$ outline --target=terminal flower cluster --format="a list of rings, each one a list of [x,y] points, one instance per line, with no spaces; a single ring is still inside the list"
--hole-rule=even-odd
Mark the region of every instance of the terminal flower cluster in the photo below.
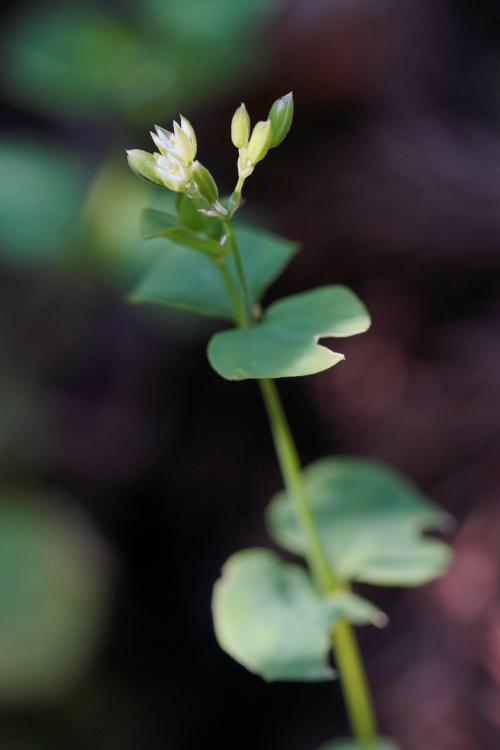
[[[153,153],[137,149],[127,150],[128,162],[132,170],[140,177],[154,184],[182,194],[200,202],[199,211],[224,221],[231,217],[239,206],[244,181],[252,174],[256,164],[264,158],[270,149],[276,147],[284,140],[291,126],[293,115],[293,97],[291,92],[275,101],[266,120],[257,122],[251,132],[250,118],[243,102],[235,111],[231,125],[231,136],[233,144],[238,150],[238,182],[226,206],[219,200],[219,189],[210,171],[196,159],[197,149],[197,140],[193,125],[181,114],[180,123],[173,121],[173,132],[156,125],[151,137],[158,151]]]

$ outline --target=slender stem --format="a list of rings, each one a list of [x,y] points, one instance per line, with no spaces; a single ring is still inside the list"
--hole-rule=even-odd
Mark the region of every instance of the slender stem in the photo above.
[[[259,381],[270,424],[277,455],[286,488],[294,504],[298,518],[307,540],[305,556],[318,588],[327,594],[344,587],[344,583],[338,580],[324,551],[315,520],[308,501],[298,452],[274,380],[264,379]],[[371,695],[354,629],[349,622],[343,620],[336,623],[332,633],[332,645],[352,731],[361,750],[378,750],[378,730]],[[234,306],[238,325],[246,328],[249,324],[248,309],[242,303],[226,265],[220,265],[227,288]],[[230,222],[225,222],[235,259],[239,256],[237,242]],[[240,259],[238,275],[243,295],[248,288]]]
[[[276,386],[272,380],[266,379],[259,381],[270,424],[277,455],[286,488],[294,503],[297,515],[305,533],[307,542],[305,551],[309,565],[319,588],[327,591],[337,587],[338,583],[332,571],[323,549],[314,518],[309,506],[302,477],[302,471],[298,454],[282,405]]]
[[[306,537],[307,543],[306,558],[319,589],[327,593],[343,588],[343,583],[337,579],[325,554],[314,517],[311,511],[307,497],[298,452],[274,381],[266,379],[259,382],[268,414],[276,450],[286,488],[295,506],[296,512]],[[377,730],[375,716],[368,684],[355,634],[351,624],[343,619],[335,625],[332,636],[334,653],[349,717],[353,732],[362,750],[377,750]]]
[[[216,264],[221,273],[234,309],[236,322],[239,327],[248,327],[248,315],[244,305],[242,302],[239,294],[232,277],[227,267],[225,260],[216,262]]]
[[[375,750],[378,746],[378,732],[375,714],[368,683],[358,643],[353,627],[349,622],[342,620],[337,623],[333,630],[333,647],[343,693],[353,733],[363,750]]]
[[[250,290],[247,281],[239,250],[237,239],[230,219],[224,222],[224,226],[228,237],[235,263],[238,279],[242,290],[246,312],[247,321],[245,327],[248,327],[252,318],[252,300]]]

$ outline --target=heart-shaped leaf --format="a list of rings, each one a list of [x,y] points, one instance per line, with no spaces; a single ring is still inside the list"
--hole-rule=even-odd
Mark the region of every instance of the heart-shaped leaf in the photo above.
[[[225,256],[228,252],[227,246],[222,244],[202,233],[196,232],[191,229],[184,226],[180,226],[177,218],[165,212],[152,209],[147,209],[142,213],[141,228],[141,235],[143,239],[150,239],[159,237],[163,237],[170,240],[176,244],[197,251],[205,253],[213,257]]]
[[[190,253],[183,248],[169,242],[160,256],[150,267],[131,294],[130,299],[135,302],[160,304],[208,316],[233,321],[234,311],[219,270],[213,261],[201,253]],[[259,300],[273,280],[280,274],[297,250],[297,245],[279,237],[248,228],[237,228],[237,234],[242,260],[254,300]],[[228,266],[236,285],[237,277],[232,258],[228,258]]]
[[[347,619],[355,624],[385,624],[386,616],[370,602],[347,591],[324,595],[316,591],[307,572],[297,565],[283,563],[274,552],[263,549],[248,549],[236,553],[224,565],[221,577],[214,587],[213,612],[216,636],[222,649],[248,669],[268,680],[290,680],[311,681],[332,679],[334,672],[326,660],[331,646],[332,627],[339,619]]]
[[[211,365],[221,376],[229,380],[241,380],[251,378],[273,378],[309,375],[325,370],[343,360],[344,356],[318,344],[319,337],[346,337],[366,331],[370,324],[370,317],[365,307],[353,292],[341,285],[333,285],[319,288],[280,300],[269,307],[261,323],[249,329],[236,329],[216,334],[209,343],[208,354]]]
[[[335,605],[317,593],[306,571],[298,566],[283,563],[273,552],[263,549],[249,549],[236,553],[224,565],[221,579],[214,585],[213,612],[216,636],[222,649],[247,668],[267,680],[283,680],[318,681],[331,679],[335,673],[327,662],[332,626],[338,617]]]
[[[321,746],[320,750],[365,750],[354,740],[344,739],[342,740],[334,741]],[[375,744],[371,750],[399,750],[398,746],[391,740],[386,738],[380,738],[376,745]]]
[[[334,571],[343,581],[361,581],[381,585],[414,586],[428,582],[444,572],[450,560],[449,546],[437,540],[422,537],[422,532],[431,529],[443,529],[449,525],[450,517],[430,502],[409,482],[398,473],[374,461],[340,458],[320,460],[305,470],[304,477],[308,498],[317,523],[320,535]],[[287,495],[283,491],[273,499],[267,511],[267,523],[271,534],[277,542],[290,551],[301,554],[305,552],[305,539]]]

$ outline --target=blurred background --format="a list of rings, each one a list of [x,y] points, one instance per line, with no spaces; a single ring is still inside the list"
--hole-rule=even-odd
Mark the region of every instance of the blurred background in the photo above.
[[[127,170],[124,148],[151,148],[148,132],[154,122],[166,125],[182,111],[196,127],[202,159],[227,191],[235,182],[235,153],[228,136],[232,111],[244,99],[254,120],[264,118],[274,98],[294,89],[297,115],[287,142],[262,163],[248,182],[246,217],[302,243],[304,249],[268,296],[268,300],[330,281],[350,284],[370,308],[374,325],[369,333],[342,343],[348,360],[333,371],[281,385],[305,463],[332,452],[378,457],[401,469],[457,518],[454,564],[445,578],[421,590],[365,590],[391,616],[391,628],[360,633],[383,730],[407,750],[497,750],[500,745],[500,146],[500,4],[490,0],[114,0],[6,4],[1,24],[0,273],[0,741],[2,750],[185,750],[212,744],[218,748],[311,750],[348,731],[338,685],[264,684],[218,650],[211,628],[210,589],[228,555],[244,546],[268,544],[261,513],[281,483],[257,390],[253,383],[227,384],[209,370],[204,343],[216,326],[208,320],[127,304],[124,298],[163,241],[140,242],[138,228],[140,210],[164,200]]]

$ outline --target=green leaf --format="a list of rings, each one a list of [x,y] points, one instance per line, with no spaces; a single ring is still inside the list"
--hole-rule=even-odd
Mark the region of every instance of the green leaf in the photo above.
[[[88,522],[60,501],[37,495],[23,496],[3,491],[0,512],[0,702],[12,704],[39,700],[72,687],[89,664],[102,635],[107,613],[110,578],[110,561],[102,542]]]
[[[141,227],[141,235],[143,239],[149,239],[161,237],[171,240],[174,244],[204,253],[214,257],[225,256],[228,251],[227,247],[212,239],[207,236],[198,233],[184,226],[179,226],[177,218],[167,213],[153,209],[145,209],[142,214]]]
[[[436,578],[444,572],[450,560],[449,546],[437,540],[422,537],[423,532],[430,529],[443,529],[449,525],[450,517],[426,499],[417,488],[399,474],[377,462],[344,458],[320,460],[305,470],[304,477],[307,493],[325,549],[337,576],[346,581],[361,581],[378,585],[417,586]],[[283,491],[272,500],[267,512],[268,528],[274,539],[285,548],[295,553],[304,554],[305,541],[288,497]]]
[[[169,244],[150,267],[131,294],[131,300],[136,302],[162,304],[200,314],[232,321],[234,317],[233,309],[220,273],[215,264],[201,253],[188,253],[183,248],[173,244]],[[259,300],[273,280],[279,275],[297,250],[297,245],[279,237],[250,228],[236,228],[243,263],[254,299]],[[228,262],[229,269],[236,284],[237,278],[232,257]]]
[[[178,226],[178,222],[177,218],[168,212],[151,209],[143,209],[141,217],[140,232],[142,239],[146,240],[162,236],[162,232],[168,229]]]
[[[215,584],[213,598],[213,614],[216,635],[221,648],[249,670],[268,680],[321,681],[331,679],[335,673],[327,662],[332,627],[337,617],[335,605],[316,592],[306,571],[297,565],[284,564],[273,552],[263,549],[250,549],[236,553],[224,565],[221,578]]]
[[[334,741],[321,746],[320,750],[364,750],[355,740],[346,739],[342,740]],[[398,746],[391,740],[386,738],[380,738],[379,742],[373,748],[373,750],[399,750]]]
[[[215,335],[209,343],[208,356],[212,367],[223,377],[229,380],[241,380],[251,378],[273,378],[309,375],[325,370],[343,360],[344,356],[318,344],[319,337],[346,337],[366,331],[370,324],[370,317],[365,307],[352,291],[343,286],[337,285],[323,287],[282,299],[269,307],[261,323],[250,329],[226,331]]]

